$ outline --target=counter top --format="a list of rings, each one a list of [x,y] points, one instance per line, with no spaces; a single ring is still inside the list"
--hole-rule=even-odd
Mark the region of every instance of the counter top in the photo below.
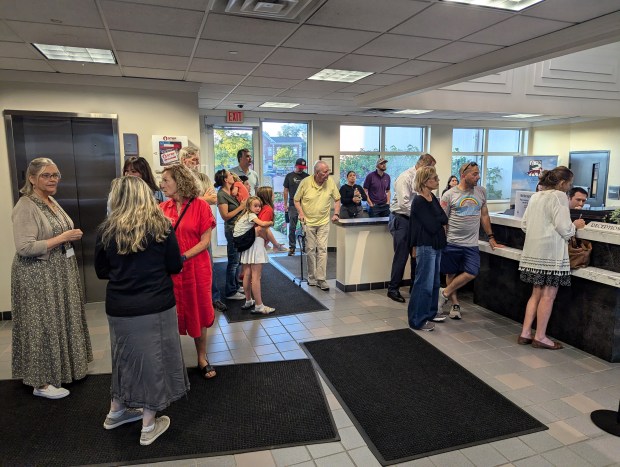
[[[375,225],[386,225],[389,221],[389,217],[376,217],[372,218],[363,218],[345,219],[341,219],[337,220],[334,224],[342,227],[361,227]]]
[[[611,244],[620,245],[620,232],[608,231],[589,227],[589,224],[585,228],[577,231],[577,238]],[[499,213],[491,213],[490,216],[492,225],[494,224],[521,229],[521,219],[514,216],[506,215]]]

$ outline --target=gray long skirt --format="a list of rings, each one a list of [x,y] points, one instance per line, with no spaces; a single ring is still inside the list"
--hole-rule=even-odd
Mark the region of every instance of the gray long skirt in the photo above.
[[[107,316],[109,324],[111,344],[112,366],[111,397],[117,399],[128,407],[149,409],[155,411],[163,410],[173,402],[186,395],[190,386],[183,358],[177,320],[176,306],[165,311],[153,314],[131,317],[121,317]]]

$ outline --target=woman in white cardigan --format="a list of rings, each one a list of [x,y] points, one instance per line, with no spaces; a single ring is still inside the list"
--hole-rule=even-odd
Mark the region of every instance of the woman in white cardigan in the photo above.
[[[527,233],[519,267],[521,281],[533,284],[532,294],[527,304],[522,331],[518,339],[520,345],[531,345],[536,348],[555,350],[563,348],[561,343],[553,341],[546,336],[546,330],[559,286],[570,286],[571,277],[568,250],[568,241],[574,235],[576,230],[585,227],[585,222],[581,219],[571,222],[567,194],[572,185],[574,175],[568,168],[561,166],[544,172],[540,176],[539,186],[543,189],[534,194],[531,198],[522,220],[522,230]],[[532,336],[532,325],[535,318],[537,322],[536,331]]]

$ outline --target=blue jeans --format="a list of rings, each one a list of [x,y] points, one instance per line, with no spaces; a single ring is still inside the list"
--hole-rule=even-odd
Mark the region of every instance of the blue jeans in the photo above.
[[[434,318],[438,311],[438,297],[440,285],[440,274],[441,250],[436,250],[429,246],[418,246],[416,249],[416,269],[414,287],[414,291],[408,306],[408,318],[409,326],[418,330],[425,322]]]
[[[212,302],[215,302],[221,300],[221,294],[218,287],[217,286],[217,282],[214,273],[214,266],[213,259],[211,242],[210,242],[208,247],[208,251],[210,259],[212,274]]]
[[[238,279],[238,272],[240,264],[240,254],[235,248],[233,240],[233,234],[232,230],[225,230],[225,235],[227,242],[227,256],[228,260],[226,274],[225,297],[233,296],[238,290],[240,286]]]

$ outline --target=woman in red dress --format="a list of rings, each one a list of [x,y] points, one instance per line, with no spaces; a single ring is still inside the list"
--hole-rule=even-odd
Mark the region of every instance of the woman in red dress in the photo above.
[[[209,254],[207,250],[211,237],[211,232],[216,224],[208,203],[201,198],[194,176],[188,168],[179,164],[165,168],[162,175],[161,188],[164,194],[170,199],[160,204],[163,214],[170,219],[176,234],[183,260],[183,268],[181,273],[172,276],[177,307],[179,334],[186,334],[194,338],[197,353],[198,367],[206,379],[216,376],[215,369],[210,365],[206,357],[206,347],[207,329],[213,325],[214,313],[211,294],[212,272]]]

